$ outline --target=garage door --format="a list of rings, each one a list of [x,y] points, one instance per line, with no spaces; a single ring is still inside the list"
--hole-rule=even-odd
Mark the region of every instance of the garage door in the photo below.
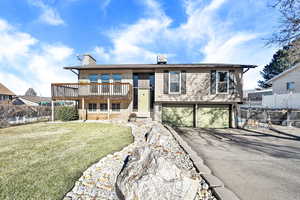
[[[193,125],[193,105],[163,105],[162,110],[162,119],[163,123],[167,123],[175,126],[179,126],[192,127]]]
[[[211,106],[198,105],[197,112],[197,127],[208,128],[228,128],[229,126],[229,113],[230,113],[229,109],[229,105],[209,105]]]

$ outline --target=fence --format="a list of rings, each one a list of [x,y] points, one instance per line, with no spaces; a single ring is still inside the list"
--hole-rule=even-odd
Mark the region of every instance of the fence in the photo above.
[[[242,127],[269,127],[273,125],[277,125],[292,126],[300,127],[300,110],[284,109],[278,109],[254,108],[241,108],[239,113],[238,122],[239,126]]]
[[[278,95],[278,94],[263,96],[262,101],[262,106],[266,108],[281,109],[300,109],[300,93],[292,93],[290,94],[282,94]]]
[[[46,120],[50,119],[51,113],[51,107],[47,106],[33,106],[17,105],[13,105],[9,103],[0,103],[0,127],[4,127],[8,126],[12,124],[16,124],[27,123],[42,120]]]

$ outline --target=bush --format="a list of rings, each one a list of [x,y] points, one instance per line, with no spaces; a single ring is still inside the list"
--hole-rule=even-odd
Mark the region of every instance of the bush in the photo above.
[[[77,120],[79,116],[78,117],[78,112],[76,108],[74,107],[64,106],[62,107],[58,107],[55,111],[55,118],[58,120],[64,121],[68,121]]]
[[[4,128],[9,127],[9,124],[7,120],[1,120],[0,118],[0,128]]]

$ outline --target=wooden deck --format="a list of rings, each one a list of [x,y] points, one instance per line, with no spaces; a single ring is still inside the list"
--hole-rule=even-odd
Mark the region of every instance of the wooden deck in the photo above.
[[[52,83],[51,88],[52,100],[79,100],[83,98],[88,99],[106,99],[108,98],[116,100],[123,100],[127,101],[132,99],[132,85],[129,83]]]

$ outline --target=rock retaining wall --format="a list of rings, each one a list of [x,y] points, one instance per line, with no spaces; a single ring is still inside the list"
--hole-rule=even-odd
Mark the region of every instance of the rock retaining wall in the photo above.
[[[66,195],[65,199],[123,199],[146,200],[172,199],[173,200],[192,200],[196,199],[215,200],[210,190],[208,185],[196,170],[190,158],[183,150],[167,129],[159,123],[153,122],[145,124],[138,122],[130,124],[135,139],[134,143],[128,146],[121,151],[105,157],[85,171],[82,176],[76,183],[74,188]]]

